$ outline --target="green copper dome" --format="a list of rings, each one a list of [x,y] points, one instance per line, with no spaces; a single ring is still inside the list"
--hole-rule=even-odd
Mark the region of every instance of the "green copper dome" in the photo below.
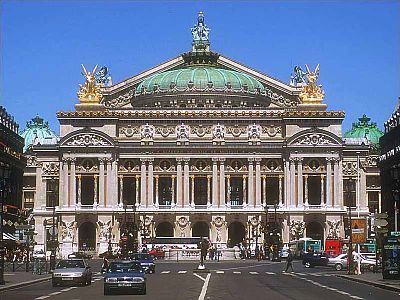
[[[20,134],[25,140],[24,152],[32,145],[56,144],[59,140],[57,135],[49,128],[49,124],[42,119],[38,115],[36,117],[26,123],[26,128]]]
[[[383,132],[378,128],[377,129],[377,124],[375,123],[370,122],[371,119],[369,118],[364,114],[361,118],[357,119],[360,121],[352,124],[352,129],[346,132],[344,135],[345,138],[365,138],[373,145],[378,145],[380,137],[383,136]]]
[[[147,78],[136,87],[136,94],[145,94],[157,91],[185,91],[189,89],[192,90],[205,91],[222,91],[231,90],[235,92],[259,93],[265,90],[263,85],[253,77],[243,73],[207,65],[199,65],[195,66],[187,66],[183,68],[158,73]]]

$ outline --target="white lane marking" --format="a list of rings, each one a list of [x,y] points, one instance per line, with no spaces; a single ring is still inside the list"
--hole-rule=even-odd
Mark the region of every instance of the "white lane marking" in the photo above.
[[[170,271],[162,271],[161,274],[166,274],[170,273]]]
[[[200,294],[198,300],[204,300],[206,295],[207,289],[209,282],[211,274],[212,273],[208,273],[204,283]]]
[[[61,292],[55,292],[48,294],[51,295],[51,296],[61,294]]]
[[[351,295],[347,292],[338,290],[337,292],[344,295]]]
[[[302,273],[296,273],[297,275],[306,276],[306,274]]]
[[[178,274],[183,274],[187,273],[187,271],[178,271]]]
[[[356,296],[350,296],[351,298],[356,299],[362,300],[363,298]],[[400,294],[399,293],[399,295],[400,295]]]
[[[254,275],[258,275],[260,273],[256,272],[249,272],[249,274]]]
[[[266,274],[271,275],[275,275],[277,273],[271,272],[265,272]]]
[[[274,263],[266,263],[262,264],[259,264],[250,266],[236,267],[221,269],[218,270],[222,270],[227,271],[230,270],[243,269],[248,268],[252,268],[261,266],[265,266],[273,264]]]
[[[45,295],[47,296],[43,296],[35,298],[35,300],[39,300],[48,298],[51,296]]]
[[[66,288],[61,290],[62,292],[66,292],[71,290],[73,288],[69,287],[71,288]],[[92,280],[92,282],[93,282],[93,281]]]
[[[241,274],[241,272],[239,271],[233,271],[233,274]]]
[[[197,277],[203,281],[207,280],[206,279],[199,275],[195,273],[192,274]]]
[[[224,271],[216,271],[216,274],[224,274]]]

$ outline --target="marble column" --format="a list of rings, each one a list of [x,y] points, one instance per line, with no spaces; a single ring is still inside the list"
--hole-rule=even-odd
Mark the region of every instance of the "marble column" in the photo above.
[[[189,206],[190,189],[189,164],[189,160],[191,160],[186,158],[184,159],[183,176],[183,206],[185,207]]]
[[[247,160],[249,161],[248,170],[248,205],[250,205],[255,206],[254,191],[254,167],[253,163],[254,159],[250,158]]]
[[[140,176],[138,175],[136,175],[135,178],[135,204],[138,208],[140,202],[139,201],[139,180]]]
[[[265,205],[267,205],[267,199],[266,182],[266,177],[267,179],[266,175],[262,175],[262,203]]]
[[[281,175],[279,175],[279,206],[282,207],[283,205],[283,176]]]
[[[64,201],[64,180],[65,182],[64,175],[64,165],[62,161],[62,159],[59,163],[59,188],[58,186],[59,193],[59,197],[58,202],[60,206],[60,207],[65,206]]]
[[[77,199],[78,202],[74,204],[77,205],[79,208],[81,205],[81,175],[79,175],[81,174],[77,175],[78,180],[78,184]]]
[[[72,206],[76,206],[77,202],[76,201],[76,169],[75,164],[76,160],[75,158],[71,158],[70,162],[71,172],[71,192],[70,203],[74,205]],[[79,204],[80,206],[80,201]]]
[[[304,175],[304,201],[305,201],[304,205],[307,207],[309,206],[308,197],[308,175]]]
[[[68,161],[65,159],[63,159],[63,167],[62,171],[63,183],[62,195],[63,201],[65,207],[69,207],[70,205],[69,200],[68,202],[69,192],[69,187],[68,168]]]
[[[147,207],[147,190],[146,165],[146,161],[145,159],[141,159],[141,172],[140,177],[141,181],[140,184],[140,200],[141,206]]]
[[[107,159],[106,162],[107,180],[106,189],[105,206],[111,206],[112,208],[112,161],[111,159]]]
[[[189,178],[191,178],[191,193],[190,202],[190,206],[195,206],[195,175],[193,175]]]
[[[177,205],[179,205],[181,207],[185,206],[184,205],[183,200],[182,177],[182,159],[177,159],[177,192],[176,190],[177,198]]]
[[[207,206],[209,207],[211,204],[211,180],[212,176],[211,175],[207,175]]]
[[[173,175],[171,177],[171,205],[174,206],[176,205],[175,188],[175,177],[177,176]]]
[[[104,207],[105,201],[104,203],[105,197],[105,172],[104,163],[104,159],[99,159],[99,205],[102,207]]]
[[[303,207],[303,201],[304,203],[303,196],[303,168],[302,164],[303,158],[298,158],[297,161],[297,174],[298,178],[297,185],[297,203],[298,207]]]
[[[112,162],[112,178],[111,183],[112,181],[112,188],[111,186],[112,191],[111,192],[112,206],[116,206],[117,205],[118,193],[118,163],[116,159]]]
[[[94,197],[93,206],[96,207],[98,206],[98,175],[94,175]]]
[[[326,158],[326,162],[327,166],[326,168],[327,172],[326,177],[326,201],[327,207],[332,207],[332,188],[331,177],[332,173],[331,162],[331,158]]]
[[[220,158],[220,189],[219,187],[220,195],[219,203],[218,207],[225,206],[225,171],[224,160],[226,160],[222,158],[221,160]]]
[[[290,205],[291,207],[295,207],[296,206],[295,195],[295,160],[292,158],[290,158],[290,181],[289,186],[290,194],[289,192],[290,198]]]
[[[212,203],[214,206],[218,206],[219,202],[218,197],[218,165],[217,167],[218,158],[213,158],[212,161],[213,164],[212,169],[212,192],[213,196],[212,197]]]
[[[243,188],[242,186],[243,194],[243,205],[246,206],[247,206],[248,202],[247,197],[247,176],[245,175],[243,175]]]
[[[227,206],[230,207],[231,205],[231,177],[230,175],[226,175],[227,185],[226,191],[227,189],[226,197],[227,201],[225,202],[227,202]]]
[[[154,204],[154,183],[153,164],[153,159],[149,159],[148,164],[148,178],[147,183],[148,187],[147,192],[147,206],[153,206]]]
[[[119,195],[118,206],[123,207],[123,205],[127,203],[127,199],[124,199],[123,194],[123,175],[121,175],[117,178],[119,178]]]
[[[339,184],[338,182],[339,188],[339,205],[342,209],[344,206],[343,189],[343,166],[342,161],[339,161],[339,174],[338,179],[339,177]]]
[[[367,202],[367,198],[366,187],[367,189],[366,182],[366,175],[364,169],[361,168],[361,162],[360,165],[360,192],[359,205],[359,209],[364,209],[368,208]]]
[[[290,176],[290,168],[289,161],[288,159],[284,159],[284,203],[286,207],[289,207],[290,205],[290,194],[289,190]]]
[[[321,204],[322,206],[326,206],[325,197],[325,177],[322,173],[321,176]]]
[[[255,160],[256,164],[255,169],[255,205],[256,207],[260,207],[261,205],[261,168],[260,164],[261,162],[261,158],[256,158]]]
[[[158,207],[159,205],[159,175],[156,175],[155,178],[155,206]]]
[[[337,207],[339,203],[338,204],[339,196],[339,175],[339,159],[335,159],[334,162],[334,179],[333,183],[334,189],[334,194],[333,198],[332,205],[333,206]]]

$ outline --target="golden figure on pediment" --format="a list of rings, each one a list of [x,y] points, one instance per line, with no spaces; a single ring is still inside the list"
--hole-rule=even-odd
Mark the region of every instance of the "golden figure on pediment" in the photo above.
[[[100,103],[100,101],[102,98],[102,94],[100,88],[100,86],[96,84],[95,73],[97,68],[97,64],[94,68],[92,72],[86,70],[86,69],[83,64],[81,65],[83,70],[82,75],[86,76],[85,77],[85,83],[79,85],[79,90],[77,93],[79,99],[81,103],[96,104]]]
[[[308,65],[306,65],[307,71],[306,75],[307,81],[307,83],[303,88],[299,96],[303,104],[318,104],[322,103],[323,97],[324,99],[325,94],[321,87],[321,85],[317,85],[317,80],[319,76],[319,64],[318,64],[313,72],[310,71]]]

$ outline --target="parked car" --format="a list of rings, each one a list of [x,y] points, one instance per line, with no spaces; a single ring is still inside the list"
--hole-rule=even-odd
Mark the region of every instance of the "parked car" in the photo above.
[[[328,258],[326,253],[322,252],[309,252],[303,254],[303,265],[307,268],[318,266],[327,266],[328,262]]]
[[[118,258],[118,254],[117,252],[107,251],[99,254],[99,258],[104,258],[104,257],[108,259],[114,259]]]
[[[44,250],[35,250],[32,255],[33,258],[36,259],[46,259],[46,252],[45,254]]]
[[[146,281],[145,274],[141,266],[140,262],[136,261],[115,261],[111,262],[107,271],[104,278],[104,295],[108,295],[116,291],[138,291],[142,294],[146,294]]]
[[[91,285],[92,276],[92,272],[90,268],[87,264],[83,259],[69,259],[67,260],[60,260],[56,266],[52,275],[52,283],[53,287],[58,285],[67,284],[74,284]]]
[[[135,253],[131,255],[130,258],[135,261],[138,261],[143,269],[146,273],[155,273],[155,265],[154,260],[150,254],[144,253]]]
[[[82,251],[77,251],[79,252],[74,252],[68,255],[69,260],[70,259],[74,258],[81,259],[91,259],[92,257],[92,255],[84,252]]]
[[[339,271],[343,269],[346,269],[348,265],[348,255],[345,253],[333,258],[329,258],[328,265],[328,266],[332,266],[337,270]],[[372,270],[376,267],[376,261],[372,259],[370,259],[362,255],[357,253],[354,257],[354,261],[356,262],[360,256],[361,260],[361,266],[362,268],[366,268]]]
[[[288,253],[289,248],[287,247],[283,247],[285,248],[282,248],[279,254],[280,257],[286,259],[288,257],[289,251]]]
[[[153,258],[157,259],[161,259],[165,258],[165,251],[159,248],[154,248],[149,251],[148,250],[148,254],[150,254]]]

